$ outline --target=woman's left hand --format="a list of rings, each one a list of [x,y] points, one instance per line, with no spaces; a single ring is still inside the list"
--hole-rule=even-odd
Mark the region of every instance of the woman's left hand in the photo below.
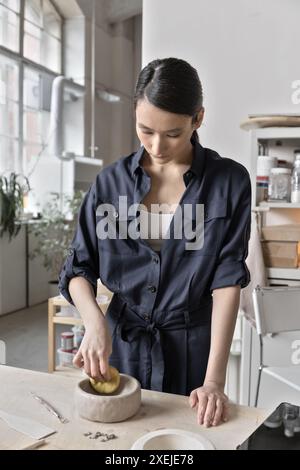
[[[206,427],[215,426],[223,422],[228,420],[228,398],[223,391],[223,387],[213,382],[207,382],[202,386],[192,391],[189,398],[189,405],[193,408],[198,404],[197,417],[198,424],[204,424]]]

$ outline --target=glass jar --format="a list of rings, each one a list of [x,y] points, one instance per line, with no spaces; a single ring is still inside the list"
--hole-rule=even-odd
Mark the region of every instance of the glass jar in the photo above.
[[[272,168],[277,166],[277,158],[275,157],[267,156],[263,155],[259,155],[257,161],[256,185],[256,204],[258,205],[260,202],[268,200],[268,191],[269,179],[270,173]]]
[[[291,184],[291,202],[294,203],[300,203],[300,149],[294,151],[294,153],[295,157],[293,170]]]
[[[72,352],[72,351],[74,347],[74,333],[72,332],[64,332],[62,333],[61,334],[61,350],[67,352]]]
[[[284,430],[284,433],[286,437],[293,437],[298,425],[298,416],[299,408],[297,405],[293,405],[289,403],[284,403],[282,414]]]
[[[285,168],[272,168],[269,181],[268,194],[268,201],[288,202],[290,201],[291,191],[291,169]]]

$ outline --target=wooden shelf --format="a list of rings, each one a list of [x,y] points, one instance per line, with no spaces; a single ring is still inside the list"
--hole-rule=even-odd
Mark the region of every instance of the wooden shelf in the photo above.
[[[266,268],[267,272],[267,276],[268,278],[277,279],[298,280],[300,280],[300,268]]]
[[[58,324],[77,325],[82,325],[83,323],[81,318],[73,317],[54,316],[53,317],[53,323]]]
[[[57,370],[55,362],[56,362],[55,334],[57,324],[72,325],[82,325],[83,323],[82,319],[77,317],[71,316],[57,316],[57,312],[59,307],[70,306],[69,302],[63,297],[59,295],[48,299],[48,371],[53,372]],[[97,302],[103,313],[106,314],[107,309],[111,300],[113,293],[107,289],[104,285],[98,283],[97,296],[104,295],[108,297],[109,301],[105,303]],[[74,373],[73,368],[63,367],[58,369],[69,372]]]
[[[258,206],[254,207],[255,212],[256,211],[267,211],[273,209],[299,209],[300,207],[300,203],[282,202],[261,202]]]
[[[300,139],[300,127],[269,127],[267,128],[262,128],[253,130],[253,132],[257,140],[272,140],[295,139]]]

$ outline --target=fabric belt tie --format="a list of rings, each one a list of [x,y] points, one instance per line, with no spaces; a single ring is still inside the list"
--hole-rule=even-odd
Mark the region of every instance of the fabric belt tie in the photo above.
[[[151,335],[151,361],[152,365],[151,382],[151,390],[163,391],[163,383],[165,368],[161,337],[164,331],[177,330],[185,329],[184,338],[184,342],[182,350],[183,357],[185,379],[186,388],[187,388],[188,352],[188,331],[190,327],[207,324],[210,320],[210,307],[207,311],[207,306],[192,311],[185,310],[169,312],[169,320],[165,320],[163,323],[153,322],[147,324],[143,318],[136,313],[129,315],[125,315],[126,310],[133,311],[127,304],[122,308],[123,314],[120,316],[117,328],[118,333],[123,341],[130,343],[138,339],[143,335]]]

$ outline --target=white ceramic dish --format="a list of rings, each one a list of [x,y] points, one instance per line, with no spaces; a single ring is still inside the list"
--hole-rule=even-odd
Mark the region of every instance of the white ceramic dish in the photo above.
[[[136,441],[131,448],[131,450],[193,450],[215,450],[214,445],[206,438],[198,434],[180,429],[162,429],[145,434]]]

